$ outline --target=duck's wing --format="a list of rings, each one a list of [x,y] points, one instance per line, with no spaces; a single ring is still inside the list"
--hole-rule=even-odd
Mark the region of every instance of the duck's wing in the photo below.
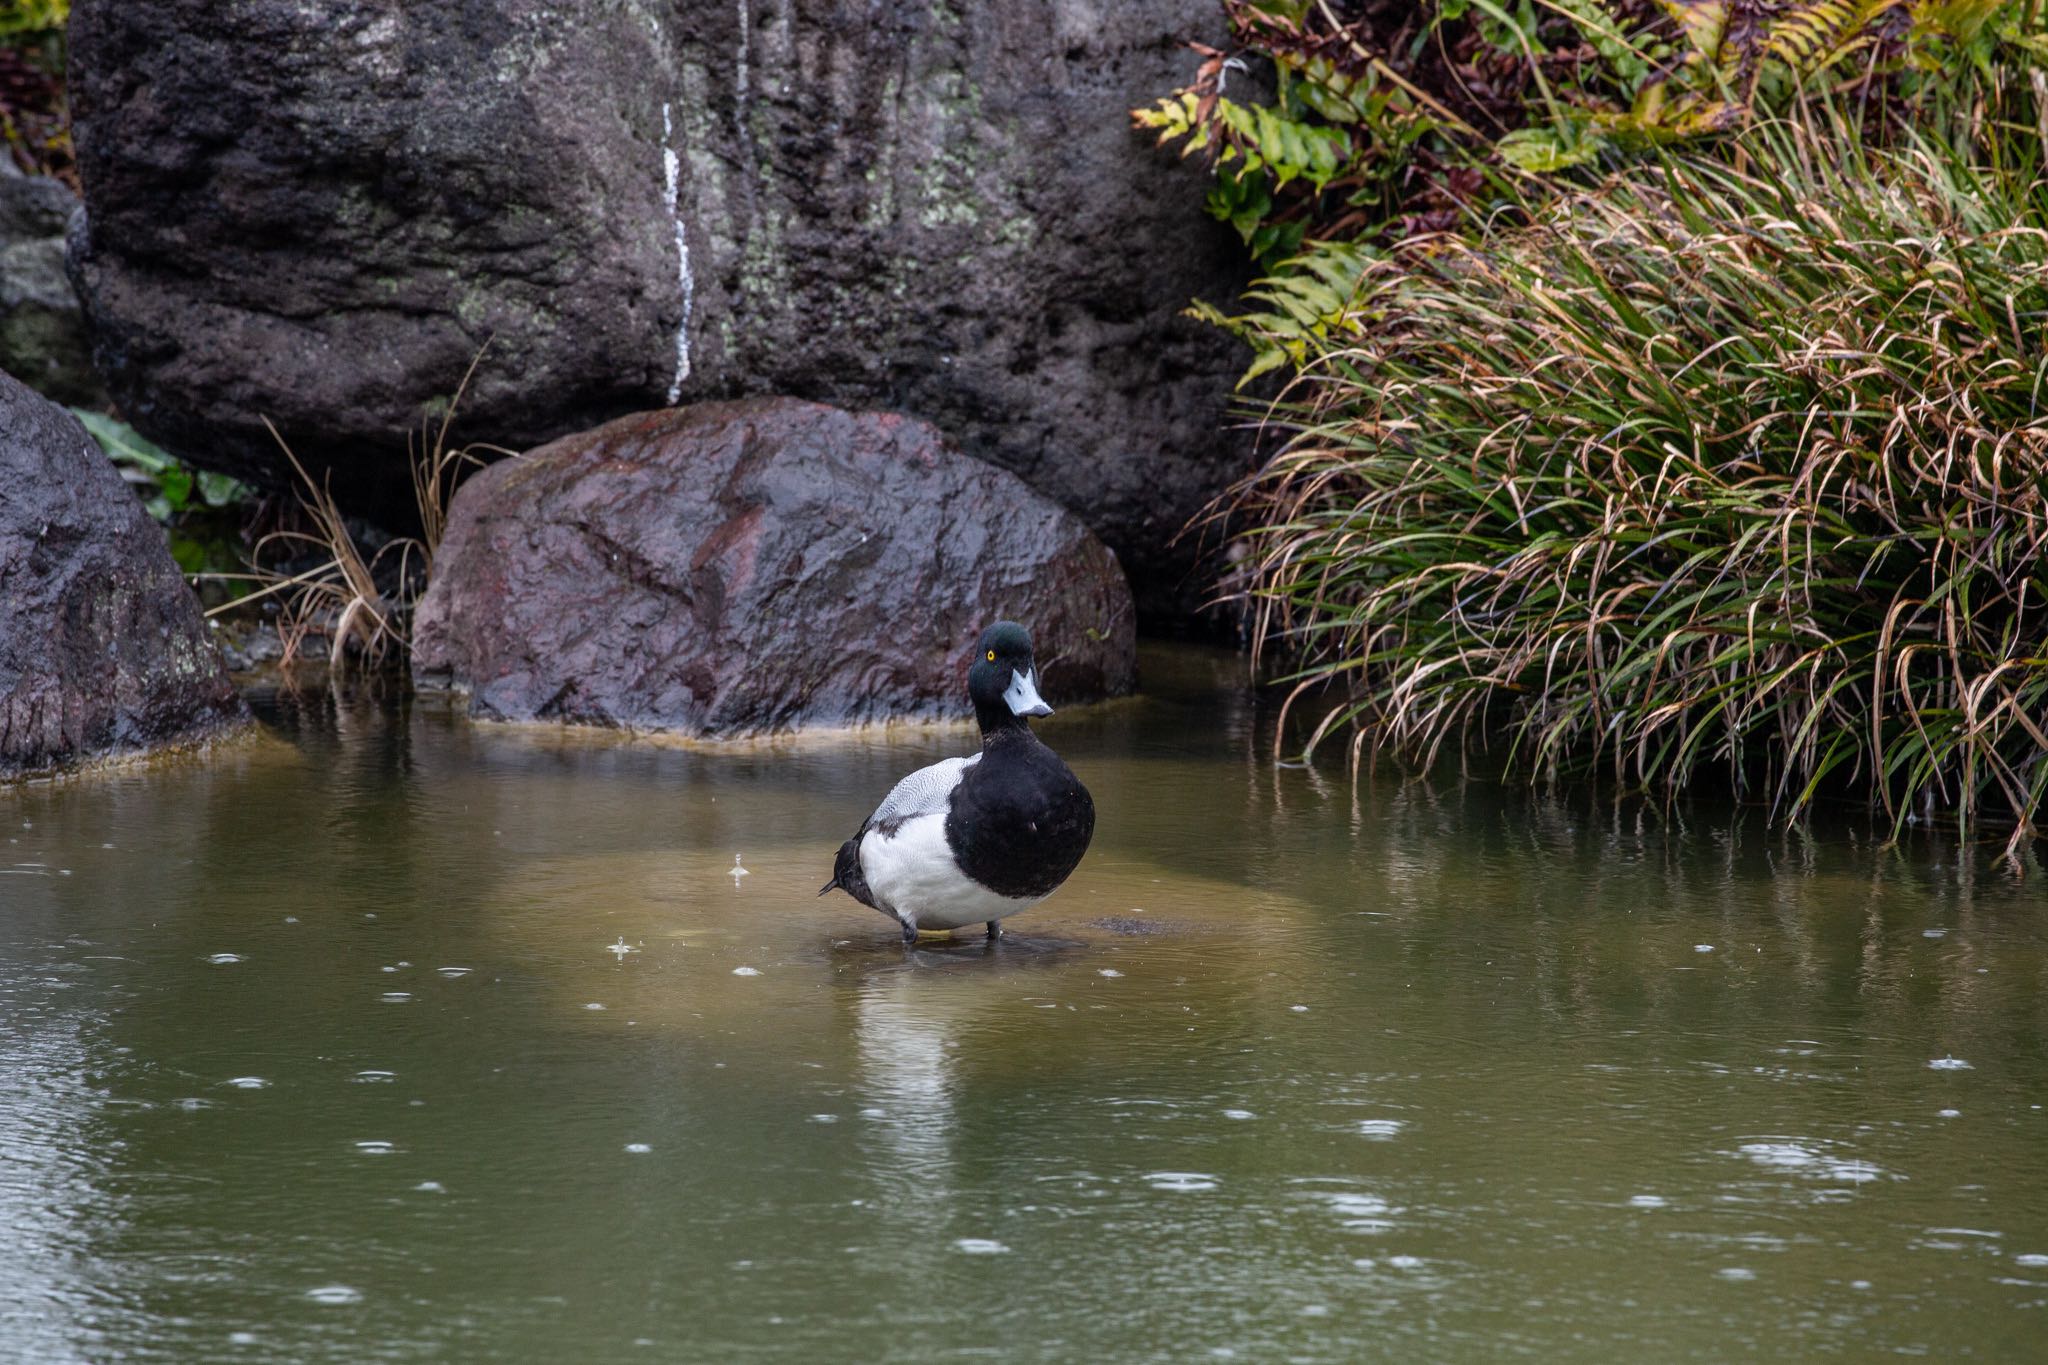
[[[863,903],[872,906],[876,904],[860,869],[859,846],[869,831],[878,828],[885,837],[892,837],[903,822],[919,816],[947,811],[952,795],[968,769],[980,760],[981,754],[945,760],[915,771],[900,780],[858,830],[838,851],[832,879],[819,891],[821,896],[836,888],[843,889]]]
[[[860,834],[864,834],[870,829],[886,825],[885,833],[893,833],[895,826],[916,816],[942,812],[947,809],[953,792],[969,768],[981,760],[978,753],[970,756],[948,759],[913,772],[899,781],[863,825]]]

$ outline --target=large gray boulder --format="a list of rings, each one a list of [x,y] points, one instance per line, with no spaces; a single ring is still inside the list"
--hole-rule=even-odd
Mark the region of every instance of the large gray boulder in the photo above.
[[[246,710],[219,662],[195,597],[178,571],[159,528],[76,418],[0,372],[0,779],[102,757],[203,738],[247,720]]]
[[[1033,630],[1045,695],[1055,704],[1129,693],[1135,677],[1132,600],[1114,557],[1077,519],[1002,471],[954,451],[930,425],[891,414],[854,413],[798,400],[752,399],[630,416],[480,472],[460,489],[414,628],[413,674],[423,685],[461,688],[477,716],[732,735],[968,712],[964,680],[976,636],[995,619],[1020,619]]]
[[[82,311],[64,269],[67,224],[80,204],[68,187],[56,179],[21,175],[6,155],[0,153],[0,369],[61,403],[94,406],[106,403],[106,391],[94,371]]]
[[[628,411],[704,398],[775,393],[912,412],[1081,515],[1125,558],[1152,610],[1177,612],[1201,589],[1171,537],[1240,466],[1225,407],[1241,361],[1229,340],[1178,315],[1191,295],[1229,296],[1240,274],[1231,235],[1201,212],[1202,182],[1129,128],[1126,111],[1184,80],[1192,59],[1178,44],[1221,27],[1214,0],[242,0],[76,0],[70,27],[76,139],[89,212],[73,243],[73,267],[117,401],[139,429],[192,459],[258,478],[283,474],[264,416],[358,509],[405,518],[404,434],[453,393],[470,359],[490,340],[460,431],[517,449]]]

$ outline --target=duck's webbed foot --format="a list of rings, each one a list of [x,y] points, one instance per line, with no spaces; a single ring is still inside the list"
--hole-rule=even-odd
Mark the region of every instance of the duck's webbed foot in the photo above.
[[[986,924],[986,936],[988,941],[992,942],[999,941],[1004,935],[998,920],[989,920]]]

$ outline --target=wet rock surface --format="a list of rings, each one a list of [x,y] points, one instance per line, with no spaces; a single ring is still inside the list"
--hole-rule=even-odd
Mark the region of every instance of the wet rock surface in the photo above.
[[[7,376],[0,374],[0,778],[202,738],[243,722],[248,714],[218,661],[198,604],[172,559],[161,531],[75,418]]]
[[[105,403],[105,390],[92,367],[90,345],[81,308],[65,272],[66,230],[79,202],[66,185],[54,179],[21,175],[6,156],[0,156],[0,369],[61,403],[94,406]]]
[[[1202,213],[1203,181],[1128,127],[1127,111],[1188,78],[1187,38],[1217,36],[1222,16],[1210,0],[1048,0],[670,0],[289,0],[76,0],[70,29],[76,136],[89,209],[71,256],[115,397],[138,428],[192,459],[277,482],[286,474],[258,418],[267,414],[356,510],[399,516],[410,504],[403,435],[450,396],[485,338],[494,339],[464,404],[463,433],[514,448],[674,401],[777,393],[913,413],[1080,515],[1124,558],[1149,612],[1179,614],[1204,588],[1174,532],[1243,466],[1241,438],[1223,428],[1241,357],[1228,338],[1179,316],[1190,295],[1229,298],[1242,279],[1234,236]]]
[[[804,401],[751,399],[631,416],[480,472],[461,488],[413,631],[415,680],[467,690],[474,715],[656,729],[717,736],[967,713],[963,682],[976,636],[991,621],[1010,616],[1033,630],[1046,698],[1056,705],[1127,693],[1135,682],[1134,618],[1128,589],[1113,555],[1074,517],[996,468],[957,453],[932,426],[893,414],[853,413]]]

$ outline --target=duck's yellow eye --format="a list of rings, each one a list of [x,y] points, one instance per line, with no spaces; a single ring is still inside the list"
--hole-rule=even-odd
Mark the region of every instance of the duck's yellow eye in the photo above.
[[[996,652],[992,650],[986,652],[986,661],[993,662],[996,658]]]

